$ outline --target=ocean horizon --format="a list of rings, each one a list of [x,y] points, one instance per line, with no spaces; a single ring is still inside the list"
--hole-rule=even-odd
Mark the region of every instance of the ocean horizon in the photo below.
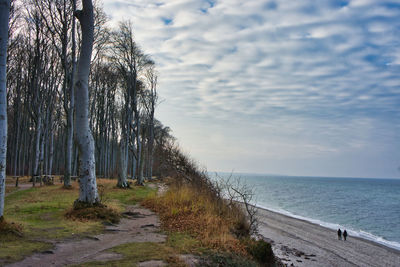
[[[254,190],[253,204],[261,208],[277,212],[295,218],[308,221],[332,229],[346,229],[350,236],[363,238],[400,251],[400,179],[392,178],[362,178],[293,176],[281,175],[241,173],[210,172],[211,179],[225,179],[232,175],[233,178],[239,178]]]

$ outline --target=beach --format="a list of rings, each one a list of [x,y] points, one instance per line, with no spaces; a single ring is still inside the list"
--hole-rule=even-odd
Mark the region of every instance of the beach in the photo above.
[[[356,237],[348,236],[347,241],[338,240],[336,231],[325,227],[264,209],[258,207],[259,228],[259,232],[265,239],[271,243],[275,255],[280,258],[283,263],[289,266],[375,266],[379,267],[386,266],[400,266],[400,251],[379,244],[368,240]]]

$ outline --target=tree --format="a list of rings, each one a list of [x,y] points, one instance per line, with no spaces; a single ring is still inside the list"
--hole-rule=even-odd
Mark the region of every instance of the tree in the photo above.
[[[90,66],[93,47],[94,35],[94,22],[93,5],[91,0],[82,0],[83,9],[75,12],[75,14],[80,23],[82,36],[78,66],[75,84],[75,101],[76,105],[75,124],[76,141],[78,146],[79,156],[79,166],[80,192],[78,201],[88,204],[95,204],[99,202],[95,172],[95,158],[94,154],[95,150],[93,137],[89,123],[89,98],[88,85],[90,70]]]
[[[148,128],[148,149],[147,170],[146,174],[149,179],[153,178],[152,177],[153,170],[154,154],[154,115],[158,97],[157,94],[157,75],[153,64],[149,66],[145,75],[147,80],[148,86],[148,90],[147,90],[144,98],[144,102],[147,113],[148,118],[147,122]]]
[[[5,186],[6,172],[7,140],[7,105],[6,76],[7,70],[6,66],[7,58],[8,30],[8,25],[10,5],[10,0],[0,0],[0,220],[3,218],[4,210]]]
[[[114,32],[111,49],[113,54],[112,59],[118,70],[121,80],[121,85],[123,92],[123,96],[124,106],[122,110],[121,128],[120,155],[119,180],[118,184],[123,186],[127,184],[126,182],[128,159],[128,147],[130,143],[136,161],[132,160],[133,165],[132,176],[134,176],[137,165],[140,161],[139,159],[140,155],[140,129],[138,103],[138,91],[139,85],[138,78],[138,74],[144,64],[144,56],[134,40],[132,23],[128,22],[122,22],[119,26],[119,30]],[[138,177],[138,182],[142,184],[140,177]],[[135,147],[135,139],[136,141],[136,150]]]

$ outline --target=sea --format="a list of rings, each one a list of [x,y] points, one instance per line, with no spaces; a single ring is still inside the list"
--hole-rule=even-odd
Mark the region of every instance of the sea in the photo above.
[[[239,179],[249,187],[253,189],[254,195],[253,204],[259,207],[274,211],[292,217],[309,221],[331,229],[346,229],[350,236],[357,236],[395,249],[400,250],[400,179],[366,178],[307,177],[251,174],[210,173],[211,179],[226,179],[231,176],[235,179]]]

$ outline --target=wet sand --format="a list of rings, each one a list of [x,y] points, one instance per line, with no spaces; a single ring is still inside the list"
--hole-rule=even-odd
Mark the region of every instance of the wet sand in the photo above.
[[[373,266],[379,267],[388,266],[400,266],[400,251],[364,239],[348,236],[347,241],[338,240],[336,231],[302,220],[290,217],[264,209],[259,208],[258,212],[259,220],[259,232],[267,241],[271,242],[275,255],[281,259],[283,263],[289,266]]]

